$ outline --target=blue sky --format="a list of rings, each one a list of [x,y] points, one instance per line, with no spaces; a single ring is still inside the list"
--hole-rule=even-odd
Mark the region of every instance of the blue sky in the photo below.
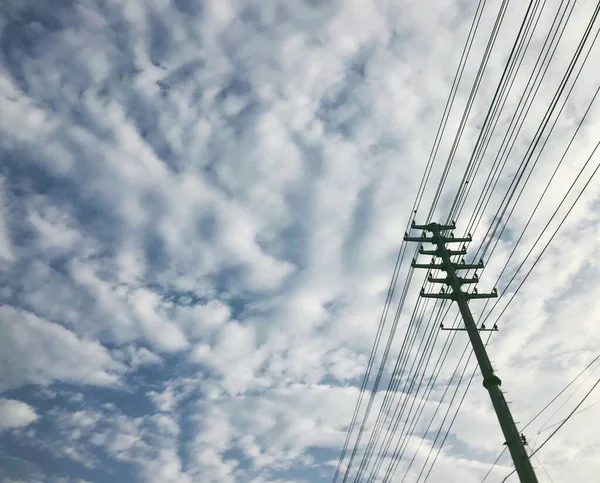
[[[349,424],[407,218],[475,8],[465,1],[305,0],[94,0],[2,0],[0,16],[0,480],[10,482],[330,482]],[[598,327],[598,184],[592,185],[503,320],[507,329],[489,345],[519,417],[526,421],[594,356],[600,331]],[[479,383],[472,390],[432,476],[450,482],[478,482],[501,448],[499,429]],[[539,457],[557,481],[589,481],[600,469],[594,458],[600,439],[589,423],[599,418],[592,408]],[[557,133],[508,230],[519,233],[556,160],[552,153],[563,148],[600,78],[600,73],[588,68],[557,126]],[[513,1],[448,184],[456,187],[497,82],[525,5]],[[565,68],[593,2],[581,0],[506,172],[516,166]],[[523,257],[595,144],[600,113],[596,107],[526,238],[517,256]],[[457,98],[463,106],[499,3],[486,6],[478,39]],[[498,274],[512,246],[508,236],[488,265],[489,281]],[[495,475],[500,480],[510,467],[504,459]],[[459,109],[450,117],[449,132],[459,122]],[[552,4],[540,24],[550,25]],[[451,137],[440,148],[447,153]]]

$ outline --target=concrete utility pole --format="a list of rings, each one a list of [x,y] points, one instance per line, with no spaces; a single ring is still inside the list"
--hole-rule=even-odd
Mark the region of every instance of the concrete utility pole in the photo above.
[[[483,385],[488,391],[508,447],[521,483],[538,483],[537,478],[525,449],[525,438],[518,431],[506,401],[500,387],[501,381],[495,374],[480,335],[479,331],[497,330],[496,325],[491,329],[477,328],[467,301],[474,298],[488,298],[497,297],[496,288],[489,294],[478,294],[475,289],[472,293],[462,292],[462,284],[477,283],[479,280],[476,274],[473,278],[462,278],[457,275],[457,270],[463,270],[483,268],[483,260],[477,264],[453,263],[450,257],[466,254],[466,245],[460,250],[451,250],[446,247],[447,242],[469,242],[473,239],[470,234],[467,238],[444,237],[441,232],[454,229],[456,225],[441,225],[433,222],[427,225],[417,225],[413,222],[412,229],[424,230],[421,237],[410,237],[407,233],[403,239],[410,242],[431,243],[436,246],[436,250],[425,250],[420,246],[419,253],[440,258],[442,262],[435,264],[435,257],[430,264],[420,264],[413,260],[412,268],[437,269],[446,271],[447,277],[439,279],[429,276],[428,281],[435,283],[443,283],[452,289],[437,294],[421,292],[421,296],[427,298],[450,299],[457,303],[464,322],[464,329],[447,329],[441,326],[442,330],[466,330],[483,376]],[[431,236],[427,237],[425,232],[430,232]]]

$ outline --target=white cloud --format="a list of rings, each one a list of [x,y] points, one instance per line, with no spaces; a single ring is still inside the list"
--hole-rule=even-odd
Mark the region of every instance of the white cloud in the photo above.
[[[38,416],[33,408],[29,405],[23,402],[11,399],[0,398],[0,429],[11,429],[25,427],[37,420]]]
[[[142,324],[142,329],[150,340],[162,350],[171,351],[181,350],[187,346],[187,342],[184,336],[178,327],[164,320],[157,312],[157,306],[159,302],[158,296],[154,293],[147,290],[141,289],[134,292],[130,297],[130,301],[134,311]]]
[[[6,369],[0,378],[0,385],[4,390],[26,384],[38,384],[47,385],[54,381],[59,381],[98,385],[116,385],[125,367],[112,359],[108,351],[98,342],[79,338],[74,334],[58,324],[42,319],[31,313],[5,306],[0,308],[0,326],[4,335],[0,344],[5,362]]]
[[[172,450],[161,450],[157,458],[149,462],[144,471],[146,481],[154,482],[184,483],[193,481],[193,479],[182,471],[182,467],[180,459],[176,452]]]
[[[113,356],[117,359],[127,363],[131,368],[136,369],[143,366],[149,366],[162,363],[163,361],[158,355],[143,347],[136,347],[131,345],[119,350],[113,351]]]
[[[38,241],[41,251],[49,253],[57,252],[61,253],[68,252],[79,242],[81,242],[81,237],[78,231],[71,226],[71,221],[65,212],[54,206],[47,205],[47,200],[42,198],[38,200],[32,200],[34,205],[29,212],[29,221],[37,232],[38,236]]]

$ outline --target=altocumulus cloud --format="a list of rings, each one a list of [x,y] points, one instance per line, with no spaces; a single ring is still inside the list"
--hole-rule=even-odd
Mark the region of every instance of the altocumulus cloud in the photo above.
[[[293,482],[329,480],[351,416],[412,198],[475,7],[461,1],[405,2],[346,0],[242,0],[52,0],[4,0],[0,9],[0,327],[0,391],[0,476],[7,481]],[[496,431],[492,417],[478,397],[467,402],[469,414],[479,414],[480,427],[457,420],[460,439],[440,460],[440,472],[453,468],[453,481],[476,481],[498,449],[485,434]],[[592,242],[568,265],[547,264],[540,276],[560,269],[552,293],[565,294],[595,248]],[[561,364],[569,376],[593,350],[584,336],[571,338]],[[500,366],[527,366],[517,355],[523,334],[515,330],[502,343]],[[557,319],[542,310],[530,315],[529,338],[553,326],[562,338]],[[584,297],[577,299],[588,336],[599,333],[590,321],[598,306]],[[525,370],[513,387],[532,401],[531,375]],[[588,198],[573,224],[594,221],[594,198]],[[538,353],[549,359],[555,339],[536,338]],[[565,379],[557,376],[542,390],[549,398]],[[502,45],[489,76],[500,75]],[[523,7],[514,5],[506,15],[518,20]],[[564,444],[574,452],[585,450],[574,442]],[[482,22],[491,26],[495,5]],[[573,241],[565,236],[559,243],[563,248]],[[586,455],[586,472],[595,465]],[[486,104],[475,105],[481,118]]]
[[[28,425],[37,419],[38,416],[32,407],[25,403],[20,401],[2,398],[0,401],[0,428],[5,429],[20,428]]]

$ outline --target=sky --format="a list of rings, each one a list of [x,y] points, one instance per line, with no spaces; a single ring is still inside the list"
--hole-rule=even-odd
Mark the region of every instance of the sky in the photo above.
[[[2,0],[0,10],[0,480],[4,482],[59,482],[286,483],[331,481],[352,416],[397,254],[477,4],[463,0],[57,0]],[[523,426],[599,353],[600,183],[595,177],[502,318],[488,348],[517,421]],[[478,483],[502,449],[502,437],[485,391],[476,377],[429,481]],[[591,54],[492,259],[480,289],[490,289],[600,82],[597,47]],[[533,460],[541,481],[592,481],[600,471],[600,405],[570,420]],[[528,2],[511,1],[436,215],[446,216]],[[579,0],[490,205],[502,197],[569,62],[594,7],[593,1]],[[513,270],[524,257],[599,140],[600,109],[595,103],[509,266]],[[490,0],[486,6],[424,202],[430,203],[500,3]],[[548,426],[565,418],[598,377],[597,365],[545,415]],[[560,2],[548,0],[514,89],[522,88]],[[491,146],[497,147],[517,99],[511,96]],[[500,481],[513,468],[505,456],[487,481]],[[526,432],[530,441],[548,434],[539,423]],[[411,313],[401,316],[395,354]],[[466,201],[465,214],[476,208],[474,195]],[[596,156],[584,172],[584,179],[599,162]],[[418,457],[422,458],[431,443],[427,438]],[[491,208],[483,223],[493,222]]]

